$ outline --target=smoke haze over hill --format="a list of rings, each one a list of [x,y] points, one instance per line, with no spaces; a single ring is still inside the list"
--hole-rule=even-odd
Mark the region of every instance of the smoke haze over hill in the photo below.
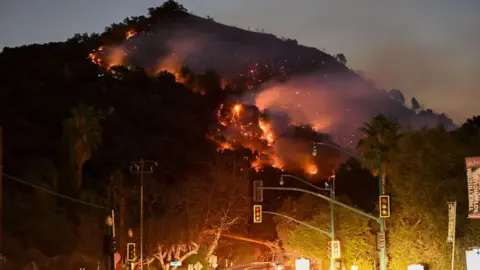
[[[224,78],[234,81],[238,79],[246,81],[247,85],[253,92],[245,97],[245,102],[254,104],[264,111],[287,113],[295,124],[312,125],[315,130],[332,134],[341,145],[350,145],[358,139],[358,128],[372,116],[382,113],[398,119],[403,126],[417,128],[424,126],[435,126],[440,124],[452,129],[455,125],[444,115],[438,115],[429,110],[417,111],[409,109],[410,104],[406,105],[402,92],[396,89],[390,93],[376,89],[374,85],[351,71],[333,57],[316,49],[297,45],[295,40],[281,40],[272,35],[252,32],[224,25],[195,16],[188,16],[174,22],[157,26],[147,33],[139,33],[120,46],[129,53],[124,60],[129,64],[136,65],[156,70],[167,70],[175,74],[183,64],[197,72],[202,72],[207,69],[214,69]]]

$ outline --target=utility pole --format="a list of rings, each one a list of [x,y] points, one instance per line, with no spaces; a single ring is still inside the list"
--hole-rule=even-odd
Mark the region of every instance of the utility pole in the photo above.
[[[140,270],[143,270],[143,231],[144,201],[144,192],[143,194],[144,186],[144,175],[153,173],[154,169],[157,165],[157,163],[153,161],[145,161],[143,158],[139,161],[133,161],[130,167],[130,172],[134,174],[139,174],[140,176],[140,233]]]
[[[3,228],[2,226],[3,222],[2,215],[3,207],[2,203],[3,197],[3,171],[3,130],[1,126],[0,127],[0,254],[1,256],[2,246],[2,238]]]
[[[125,220],[125,200],[122,196],[122,198],[120,198],[120,204],[119,223],[119,247],[119,251],[123,259],[125,252],[125,245],[126,247],[125,241],[125,237],[124,233],[125,225],[124,218]]]
[[[334,205],[333,201],[335,200],[335,175],[334,175],[332,176],[331,177],[332,181],[332,185],[330,188],[330,199],[331,197],[330,206],[330,222],[331,246],[332,252],[330,260],[330,270],[334,270],[335,268],[335,259],[333,255],[333,244],[335,240],[335,229],[334,210]]]
[[[111,264],[111,269],[115,270],[116,269],[115,260],[116,244],[115,237],[115,214],[114,216],[115,210],[115,184],[111,178],[111,197],[110,195],[111,203],[110,201],[111,207],[111,217],[112,221],[111,230],[112,241],[111,258],[110,256]]]

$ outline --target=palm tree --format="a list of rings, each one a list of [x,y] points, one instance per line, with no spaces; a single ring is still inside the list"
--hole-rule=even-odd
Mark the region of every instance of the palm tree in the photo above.
[[[380,114],[364,124],[365,125],[359,129],[364,133],[364,137],[357,144],[357,148],[362,158],[362,162],[365,167],[371,170],[374,175],[378,175],[380,161],[381,163],[381,182],[382,192],[384,192],[389,161],[392,151],[396,148],[396,143],[399,137],[398,132],[400,128],[399,124],[395,121],[381,114]]]
[[[83,104],[81,104],[69,110],[72,116],[65,121],[63,126],[64,130],[64,134],[68,139],[71,152],[71,157],[75,163],[77,188],[81,187],[83,180],[83,166],[87,160],[91,158],[92,154],[98,147],[101,142],[102,132],[102,127],[100,123],[100,117],[94,108]]]

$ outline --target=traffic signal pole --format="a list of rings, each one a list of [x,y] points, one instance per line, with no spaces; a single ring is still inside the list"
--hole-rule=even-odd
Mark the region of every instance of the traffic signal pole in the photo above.
[[[360,158],[355,155],[344,150],[337,146],[331,144],[320,142],[313,142],[313,156],[317,156],[317,150],[315,146],[320,145],[326,146],[344,153],[353,158],[358,160]],[[383,180],[382,163],[381,153],[377,150],[378,160],[379,161],[378,168],[379,196],[384,195],[385,193]],[[387,270],[387,259],[386,240],[381,248],[379,252],[380,262],[380,270]],[[377,218],[372,216],[374,220],[378,222],[380,226],[380,234],[385,236],[385,228],[386,226],[384,218]],[[349,210],[351,210],[360,214],[355,207]],[[379,213],[381,210],[379,208]]]
[[[328,191],[330,196],[331,201],[330,200],[330,233],[328,234],[331,239],[330,245],[331,244],[332,246],[335,240],[335,228],[334,209],[334,205],[332,202],[335,198],[335,175],[333,175],[328,179],[332,179],[331,187],[327,188],[320,188],[304,180],[293,175],[287,174],[281,174],[280,184],[283,185],[285,176],[286,177],[291,178],[301,182],[317,190],[322,191]],[[330,264],[330,270],[334,270],[335,268],[335,258],[331,253]]]
[[[265,190],[289,191],[295,191],[304,193],[309,194],[314,196],[325,200],[331,202],[336,205],[347,209],[360,215],[373,220],[377,222],[378,223],[380,223],[381,219],[370,214],[362,211],[353,207],[340,202],[335,200],[333,200],[328,197],[318,193],[303,189],[299,188],[283,187],[257,187],[258,189]]]
[[[384,226],[383,219],[376,217],[372,215],[350,206],[335,200],[330,197],[325,196],[321,194],[307,190],[299,188],[283,187],[266,187],[262,185],[253,185],[258,191],[255,193],[264,193],[260,191],[266,190],[289,191],[295,191],[304,193],[309,194],[322,199],[328,201],[334,205],[339,206],[356,213],[360,215],[375,221],[380,224],[380,230],[384,233]],[[385,247],[380,252],[380,258],[381,270],[386,270],[386,261],[385,263],[386,256]],[[264,197],[261,194],[260,197]],[[254,194],[254,198],[256,197]]]
[[[382,161],[380,153],[378,153],[378,158],[379,162],[378,167],[378,171],[379,191],[379,196],[384,195],[383,181],[382,174],[383,174],[382,169]],[[386,253],[386,240],[384,244],[384,245],[380,247],[380,255],[379,253],[380,261],[380,270],[387,270]],[[380,218],[379,222],[380,228],[380,233],[385,236],[385,219],[381,218]],[[381,212],[381,209],[379,209],[379,212]],[[378,206],[381,207],[381,205]]]

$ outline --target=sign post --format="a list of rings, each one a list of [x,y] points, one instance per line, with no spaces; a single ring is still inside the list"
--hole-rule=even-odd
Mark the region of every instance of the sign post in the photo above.
[[[456,201],[452,202],[448,202],[448,230],[447,243],[452,243],[451,268],[453,270],[454,270],[455,255],[455,251],[456,221]]]
[[[197,262],[193,267],[194,270],[200,270],[204,267],[203,266],[198,260]]]

